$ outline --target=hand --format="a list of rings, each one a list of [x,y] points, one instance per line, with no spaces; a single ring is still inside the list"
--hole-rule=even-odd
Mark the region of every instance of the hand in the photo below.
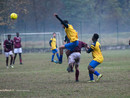
[[[54,16],[58,16],[57,13],[54,13]]]

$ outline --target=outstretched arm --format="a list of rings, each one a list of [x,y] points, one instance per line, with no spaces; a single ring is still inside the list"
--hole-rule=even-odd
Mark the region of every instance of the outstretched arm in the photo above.
[[[55,12],[54,15],[61,23],[62,24],[67,28],[68,28],[68,24],[67,24],[61,19],[59,17]]]

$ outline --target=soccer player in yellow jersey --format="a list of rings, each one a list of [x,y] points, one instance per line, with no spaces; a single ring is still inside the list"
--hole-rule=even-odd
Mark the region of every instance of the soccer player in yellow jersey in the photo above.
[[[67,36],[70,41],[71,42],[64,45],[60,46],[59,50],[60,48],[60,58],[59,62],[61,65],[62,61],[63,53],[63,49],[67,49],[71,51],[73,51],[75,47],[77,47],[79,42],[78,41],[78,34],[75,29],[74,29],[72,25],[69,24],[67,20],[64,20],[63,22],[62,18],[61,20],[57,14],[54,14],[55,17],[60,21],[62,25],[65,30]]]
[[[55,52],[59,61],[59,56],[56,43],[56,33],[54,31],[53,36],[53,38],[51,38],[49,43],[51,47],[52,53],[53,53],[52,56],[51,62],[55,62],[54,61]]]
[[[93,43],[92,43],[91,47],[87,50],[87,54],[88,53],[92,52],[93,59],[90,63],[88,67],[90,80],[89,82],[95,82],[93,75],[94,74],[98,77],[96,81],[99,81],[100,79],[103,75],[96,71],[95,69],[98,65],[102,63],[104,59],[101,51],[101,47],[99,42],[98,41],[99,35],[95,33],[92,38]]]

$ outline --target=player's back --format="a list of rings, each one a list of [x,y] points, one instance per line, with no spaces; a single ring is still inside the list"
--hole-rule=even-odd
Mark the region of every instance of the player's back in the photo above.
[[[104,59],[101,51],[101,46],[99,42],[97,41],[91,45],[92,50],[93,48],[92,55],[95,61],[99,61],[97,62],[102,63]]]
[[[72,25],[68,24],[68,28],[65,28],[65,30],[66,34],[70,41],[71,42],[77,41],[78,39],[78,34],[75,29],[74,29]]]

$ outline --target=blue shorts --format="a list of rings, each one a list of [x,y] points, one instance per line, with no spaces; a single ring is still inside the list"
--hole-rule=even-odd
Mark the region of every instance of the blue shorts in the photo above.
[[[55,53],[59,51],[57,49],[53,49],[52,52],[53,53]]]
[[[75,47],[77,47],[79,43],[79,41],[75,41],[70,43],[65,44],[65,48],[71,51],[73,51]]]
[[[94,68],[98,66],[100,63],[94,60],[92,60],[89,65]]]

